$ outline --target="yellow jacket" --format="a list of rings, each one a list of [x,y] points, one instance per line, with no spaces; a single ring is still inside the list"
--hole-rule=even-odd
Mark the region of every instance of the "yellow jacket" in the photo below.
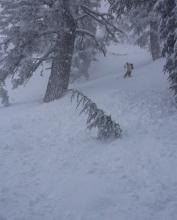
[[[133,64],[130,63],[126,63],[125,66],[125,67],[129,73],[130,72],[133,70]]]

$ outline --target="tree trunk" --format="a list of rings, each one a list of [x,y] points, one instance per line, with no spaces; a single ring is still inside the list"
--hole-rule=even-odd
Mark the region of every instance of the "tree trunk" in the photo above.
[[[74,50],[74,46],[76,34],[76,24],[73,17],[72,16],[69,9],[69,4],[67,0],[63,0],[62,7],[63,10],[60,9],[62,12],[61,16],[59,16],[60,27],[58,31],[57,41],[55,49],[54,57],[52,63],[51,73],[47,87],[46,93],[44,98],[44,102],[49,102],[59,98],[63,96],[67,90],[68,88],[72,58]]]
[[[90,56],[92,56],[92,54],[87,53],[87,51],[82,52],[84,53],[84,52],[86,53],[82,55],[82,62],[80,66],[79,71],[80,75],[85,77],[87,81],[89,78],[89,68],[91,64],[92,60]]]
[[[158,21],[157,21],[154,20],[150,22],[150,48],[152,57],[154,61],[157,59],[159,59],[161,57],[161,53],[160,42],[158,32]]]

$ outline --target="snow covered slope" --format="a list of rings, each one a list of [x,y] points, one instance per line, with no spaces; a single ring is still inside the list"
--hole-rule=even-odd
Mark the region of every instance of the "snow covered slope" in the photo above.
[[[88,132],[85,125],[85,115],[79,117],[74,103],[71,104],[69,96],[49,104],[45,104],[41,102],[46,86],[46,78],[40,79],[36,76],[26,88],[21,88],[11,94],[13,104],[8,108],[0,108],[0,220],[177,220],[177,134],[177,112],[168,88],[166,77],[162,72],[163,60],[152,63],[147,52],[136,47],[123,45],[109,47],[108,58],[100,57],[99,61],[93,65],[90,71],[92,76],[89,82],[80,82],[71,86],[79,89],[90,97],[119,123],[123,130],[123,138],[110,142],[102,143],[95,139],[92,133]],[[122,76],[124,71],[123,67],[126,61],[133,62],[135,66],[132,78],[124,80]]]

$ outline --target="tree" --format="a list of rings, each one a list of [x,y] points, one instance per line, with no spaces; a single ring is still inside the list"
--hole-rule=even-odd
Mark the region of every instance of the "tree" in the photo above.
[[[69,81],[70,71],[74,46],[76,35],[76,23],[69,9],[69,0],[64,0],[60,2],[60,6],[63,10],[58,9],[56,17],[57,19],[57,23],[60,23],[57,28],[57,35],[55,48],[54,57],[52,61],[52,68],[51,73],[48,84],[46,93],[44,99],[45,103],[61,97],[66,91],[68,87]]]
[[[98,52],[101,52],[99,47],[95,47],[95,42],[89,36],[85,36],[81,33],[77,38],[75,44],[75,49],[73,59],[71,80],[73,81],[83,76],[88,80],[89,78],[89,68],[92,62],[96,60],[96,56]],[[79,24],[80,28],[84,29],[93,34],[94,35],[96,35],[97,30],[98,26],[98,23],[90,17],[85,17],[79,21]],[[84,0],[84,4],[88,7],[94,10],[98,11],[100,6],[101,1],[99,0],[92,2],[88,0]]]
[[[168,73],[169,75],[169,80],[171,85],[170,87],[174,93],[176,101],[177,101],[177,42],[177,4],[176,0],[164,0],[159,2],[157,5],[157,9],[161,14],[161,19],[162,17],[160,29],[161,37],[164,43],[162,53],[164,54],[162,55],[166,57],[166,63],[164,69],[164,71]]]
[[[159,17],[154,8],[157,2],[157,0],[140,0],[109,0],[110,4],[110,10],[116,12],[116,13],[118,17],[125,16],[129,18],[130,26],[130,27],[131,32],[133,29],[133,36],[136,38],[135,43],[142,47],[148,46],[150,50],[153,60],[154,60],[158,59],[161,55],[161,51],[159,35]]]
[[[3,55],[1,59],[0,73],[1,77],[0,77],[2,84],[9,75],[14,79],[12,81],[15,88],[22,85],[30,79],[35,72],[44,62],[48,61],[51,66],[51,71],[46,92],[44,99],[44,102],[48,102],[59,98],[64,95],[67,90],[70,76],[71,66],[75,43],[78,35],[86,36],[92,38],[96,46],[100,47],[99,41],[95,38],[95,34],[80,26],[81,20],[90,18],[105,27],[105,30],[110,37],[114,38],[117,33],[122,33],[113,23],[112,15],[107,13],[101,13],[95,10],[89,5],[85,4],[85,0],[76,0],[78,1],[65,0],[0,0],[1,11],[0,20],[0,33],[3,37],[3,41],[1,44],[1,51],[3,51]],[[90,0],[87,2],[95,2]]]

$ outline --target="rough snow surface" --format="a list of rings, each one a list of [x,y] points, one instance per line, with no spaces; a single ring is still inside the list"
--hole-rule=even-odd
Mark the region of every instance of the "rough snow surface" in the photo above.
[[[0,220],[177,220],[177,214],[177,112],[171,95],[168,90],[168,83],[165,76],[162,72],[163,59],[153,63],[147,52],[136,47],[124,45],[110,46],[107,58],[100,57],[99,61],[93,65],[90,70],[92,74],[90,81],[86,82],[81,81],[71,86],[79,89],[90,97],[119,123],[124,131],[122,139],[103,143],[95,139],[93,134],[86,130],[84,115],[79,117],[74,103],[70,103],[69,95],[62,99],[49,104],[43,104],[41,100],[46,86],[46,79],[41,80],[36,77],[26,88],[22,88],[11,94],[13,104],[8,108],[0,108]],[[126,61],[133,62],[135,67],[132,78],[123,80],[123,67]]]

